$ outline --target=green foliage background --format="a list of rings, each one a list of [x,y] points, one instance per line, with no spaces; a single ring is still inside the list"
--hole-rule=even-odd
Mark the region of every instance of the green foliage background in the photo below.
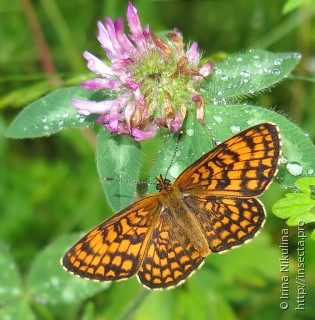
[[[287,228],[285,222],[271,214],[271,207],[286,191],[274,183],[262,198],[268,211],[267,223],[259,236],[247,245],[222,255],[212,255],[207,258],[205,266],[178,289],[162,292],[149,292],[142,289],[135,279],[109,285],[85,281],[64,273],[62,284],[57,283],[55,275],[61,268],[58,261],[64,252],[78,237],[67,235],[73,232],[86,231],[113,214],[104,197],[95,165],[95,146],[97,142],[93,131],[86,129],[67,130],[51,137],[32,140],[9,140],[4,138],[4,132],[21,108],[35,99],[57,88],[73,84],[91,77],[85,66],[81,51],[88,50],[101,57],[105,57],[96,40],[96,21],[106,16],[125,17],[127,1],[67,1],[47,0],[39,2],[5,0],[0,3],[0,111],[0,160],[0,241],[0,320],[9,314],[14,319],[263,319],[312,319],[315,312],[315,256],[314,243],[310,238],[312,228],[306,228],[306,279],[307,291],[305,311],[295,311],[297,290],[296,286],[298,229],[290,227],[290,308],[284,311],[279,308],[281,287],[280,258],[281,229]],[[314,140],[315,136],[314,77],[315,70],[314,63],[315,27],[313,23],[315,10],[314,1],[305,1],[306,5],[298,7],[287,13],[283,12],[285,2],[267,0],[213,1],[144,1],[135,1],[143,25],[150,23],[151,29],[157,32],[178,26],[186,40],[196,40],[207,57],[216,61],[233,53],[252,48],[262,48],[271,51],[296,51],[302,53],[302,60],[294,75],[271,90],[249,100],[254,104],[275,107],[303,129]],[[142,180],[150,176],[150,168],[158,150],[164,147],[163,139],[143,143],[144,164],[140,173]],[[39,40],[42,34],[44,42]]]

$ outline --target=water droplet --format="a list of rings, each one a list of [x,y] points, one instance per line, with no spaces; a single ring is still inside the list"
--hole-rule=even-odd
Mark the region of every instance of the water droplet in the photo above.
[[[234,125],[233,124],[230,128],[230,132],[234,134],[239,133],[241,129],[240,126]]]
[[[285,164],[288,162],[286,158],[282,156],[280,160],[280,163]]]
[[[221,75],[222,74],[222,70],[220,69],[215,69],[215,74],[217,75]]]
[[[222,81],[227,81],[229,79],[227,75],[222,75],[221,78]]]
[[[279,59],[281,58],[277,59],[274,61],[274,65],[279,66],[282,64],[283,60],[284,59]]]
[[[43,117],[45,118],[42,118],[42,122],[45,123],[48,121],[47,117]]]
[[[272,72],[274,75],[280,75],[281,73],[282,72],[278,69],[273,69]]]
[[[217,94],[218,96],[222,96],[223,94],[223,92],[222,91],[218,91]]]
[[[182,169],[181,164],[180,166],[179,162],[175,162],[171,167],[169,171],[169,173],[172,177],[176,179],[183,170]]]
[[[61,118],[58,122],[59,127],[60,126],[63,126],[64,124],[64,122]]]
[[[314,171],[313,169],[309,169],[308,172],[309,175],[313,175]]]
[[[222,121],[222,118],[219,116],[213,116],[214,120],[219,123],[223,122]]]
[[[264,72],[270,74],[271,73],[271,69],[267,67],[265,69],[264,67]]]
[[[297,176],[302,174],[303,170],[303,168],[300,163],[296,162],[291,162],[286,165],[287,170],[294,176]]]
[[[69,116],[69,114],[68,113],[64,113],[63,116],[63,118],[68,118]]]
[[[293,58],[297,59],[298,60],[302,59],[301,58],[301,53],[297,53],[299,52],[293,54]]]
[[[260,59],[260,56],[259,55],[255,55],[254,54],[253,59],[257,59],[256,60]]]
[[[194,129],[187,129],[186,134],[189,136],[193,136],[194,134]]]
[[[249,125],[253,125],[254,121],[253,123],[253,120],[248,120],[247,123]]]
[[[85,117],[81,116],[79,118],[79,122],[82,123],[85,121]]]
[[[226,105],[227,103],[226,99],[218,99],[214,98],[213,100],[213,104],[216,105]]]
[[[44,130],[49,130],[49,126],[47,125],[45,125],[44,128]]]
[[[248,78],[250,76],[250,72],[246,70],[245,71],[241,71],[240,74],[242,76],[246,78]]]
[[[236,61],[237,59],[237,62],[242,62],[243,60],[243,58],[241,57],[237,57]]]

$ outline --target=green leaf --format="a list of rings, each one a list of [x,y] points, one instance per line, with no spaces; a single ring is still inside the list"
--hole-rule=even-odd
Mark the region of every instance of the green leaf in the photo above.
[[[218,293],[214,291],[210,284],[207,288],[190,285],[191,278],[185,285],[175,289],[176,290],[158,291],[151,292],[147,299],[140,309],[136,312],[135,320],[142,320],[146,319],[157,320],[161,319],[166,320],[179,319],[194,320],[223,319],[232,320],[236,319],[232,309],[229,305],[228,301]],[[126,319],[127,313],[124,318],[118,318],[121,319]],[[211,309],[209,309],[209,305],[211,305]]]
[[[111,135],[108,130],[101,130],[98,135],[97,140],[97,153],[96,157],[98,172],[108,201],[114,211],[117,211],[122,209],[131,203],[136,193],[137,184],[135,183],[123,181],[106,181],[105,178],[114,178],[132,180],[138,180],[139,178],[140,167],[142,162],[142,155],[139,143],[127,136],[121,135]]]
[[[305,176],[309,176],[315,172],[315,147],[307,135],[297,126],[288,120],[283,116],[271,110],[262,107],[246,105],[210,106],[206,106],[205,114],[206,114],[205,120],[210,130],[217,142],[221,142],[242,130],[259,123],[268,122],[273,122],[279,126],[282,139],[282,157],[278,175],[275,181],[286,188],[290,187],[294,187],[296,179]]]
[[[15,319],[32,320],[36,320],[36,318],[31,309],[28,303],[22,300],[19,300],[15,302],[0,308],[0,319]]]
[[[12,138],[31,138],[47,136],[60,131],[66,128],[79,127],[87,127],[94,123],[94,117],[91,116],[87,117],[79,114],[76,108],[71,105],[71,99],[77,99],[90,100],[94,93],[77,86],[58,90],[45,96],[30,104],[21,111],[6,131],[6,136]]]
[[[307,135],[298,127],[281,115],[271,110],[262,107],[247,105],[237,105],[217,106],[209,105],[205,107],[205,121],[207,125],[204,126],[197,121],[195,115],[189,114],[185,121],[183,129],[184,133],[181,139],[172,165],[169,171],[169,176],[174,179],[191,164],[204,154],[212,149],[211,135],[214,138],[217,144],[222,142],[243,130],[253,125],[265,122],[274,122],[279,126],[282,139],[283,153],[282,162],[276,180],[281,185],[286,188],[294,186],[296,179],[303,176],[308,176],[315,171],[315,147]],[[170,164],[178,138],[178,132],[167,140],[159,152],[151,173],[150,181],[154,181],[154,177],[161,173],[164,176]],[[155,186],[149,186],[150,193],[156,193]]]
[[[280,199],[273,205],[272,210],[274,214],[280,218],[284,219],[288,219],[286,223],[290,226],[298,226],[301,220],[305,223],[309,223],[315,221],[315,213],[310,211],[315,208],[315,200],[311,196],[311,192],[310,187],[315,185],[315,178],[302,178],[297,180],[296,184],[297,188],[303,192],[301,193],[287,193],[284,198]]]
[[[312,193],[312,188],[314,188],[315,186],[315,178],[313,177],[302,177],[304,178],[297,179],[296,182],[296,188],[297,188],[304,193],[308,195],[311,195]]]
[[[155,177],[160,174],[165,175],[168,168],[169,168],[169,176],[174,179],[176,179],[180,173],[186,169],[194,160],[196,160],[212,148],[212,144],[210,134],[206,127],[203,126],[196,118],[195,114],[188,114],[183,127],[183,135],[178,144],[178,148],[173,163],[171,163],[174,153],[176,144],[178,141],[178,133],[175,134],[168,138],[163,146],[159,151],[151,172],[150,180],[151,182],[155,181]],[[154,185],[149,185],[149,192],[155,193],[156,189]]]
[[[27,286],[28,292],[32,295],[34,299],[42,303],[48,303],[52,304],[61,303],[78,303],[87,298],[92,296],[96,293],[108,287],[108,283],[95,282],[74,276],[65,271],[60,264],[60,259],[66,252],[82,235],[74,234],[73,235],[63,236],[51,244],[38,255],[31,267],[30,273],[27,278]]]
[[[23,291],[21,280],[16,264],[8,252],[5,248],[3,244],[0,244],[0,271],[1,269],[0,276],[0,304],[2,305],[12,301],[21,296]]]
[[[315,0],[287,0],[285,4],[283,9],[283,13],[288,13],[304,5],[306,5],[310,3]]]
[[[247,282],[257,286],[264,286],[268,279],[275,279],[277,274],[278,266],[277,260],[278,252],[276,248],[272,246],[271,239],[269,235],[265,233],[258,233],[256,237],[249,242],[241,246],[230,251],[219,254],[214,254],[206,260],[207,265],[216,270],[220,270],[220,272],[227,282],[240,281],[245,283]],[[251,257],[251,259],[246,259],[246,257]]]
[[[204,84],[205,93],[204,94],[206,102],[212,101],[215,104],[226,104],[226,101],[232,100],[249,95],[255,94],[260,91],[270,87],[282,80],[290,74],[300,60],[301,56],[299,53],[273,53],[262,50],[252,50],[243,54],[234,55],[216,64],[211,74],[207,79]]]

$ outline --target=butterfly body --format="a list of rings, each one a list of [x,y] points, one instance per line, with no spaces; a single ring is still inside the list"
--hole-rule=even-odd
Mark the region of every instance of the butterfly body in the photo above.
[[[195,215],[190,211],[183,200],[185,196],[181,191],[179,187],[170,183],[168,179],[164,179],[161,175],[155,178],[158,180],[158,188],[160,192],[160,199],[162,207],[161,211],[161,215],[170,215],[172,220],[182,229],[186,236],[188,238],[199,253],[201,257],[207,256],[210,252],[209,245],[199,224],[197,220]],[[164,219],[161,216],[160,219]]]
[[[265,220],[265,211],[263,205],[256,197],[264,192],[277,172],[281,151],[281,142],[277,126],[271,123],[263,123],[243,131],[227,140],[208,152],[192,164],[172,183],[160,175],[157,184],[158,193],[140,200],[114,215],[89,232],[72,247],[61,260],[66,270],[81,277],[102,281],[118,281],[136,275],[144,286],[151,289],[169,289],[182,283],[197,269],[203,264],[204,258],[212,252],[222,252],[238,246],[252,239],[261,228]]]

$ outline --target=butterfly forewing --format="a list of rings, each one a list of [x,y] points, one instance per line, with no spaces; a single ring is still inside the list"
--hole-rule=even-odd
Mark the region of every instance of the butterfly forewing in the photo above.
[[[186,192],[209,194],[217,196],[230,196],[245,197],[256,196],[262,193],[270,183],[277,171],[280,152],[280,139],[277,127],[271,123],[265,123],[250,128],[236,135],[219,145],[196,161],[183,172],[174,183]]]
[[[65,268],[70,272],[82,277],[102,281],[114,281],[128,278],[135,274],[139,269],[148,245],[152,231],[159,218],[160,209],[160,205],[155,195],[141,200],[113,216],[89,232],[68,251],[63,258],[62,263]]]

